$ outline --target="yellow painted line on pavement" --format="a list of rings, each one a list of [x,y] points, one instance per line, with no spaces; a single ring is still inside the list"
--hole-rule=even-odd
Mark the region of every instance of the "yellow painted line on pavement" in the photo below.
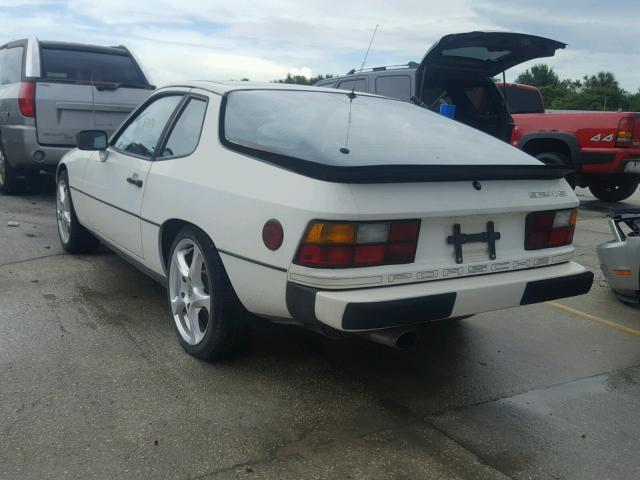
[[[544,302],[551,306],[574,314],[582,317],[602,324],[640,337],[640,329],[636,329],[619,323],[604,319],[604,318],[581,311],[571,307],[552,301]]]

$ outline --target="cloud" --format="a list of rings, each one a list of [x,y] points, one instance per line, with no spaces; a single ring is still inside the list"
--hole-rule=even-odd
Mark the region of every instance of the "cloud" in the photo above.
[[[633,36],[640,26],[640,4],[635,0],[620,0],[614,5],[588,0],[568,0],[562,3],[550,0],[538,0],[534,6],[529,2],[498,0],[429,0],[405,0],[393,2],[382,0],[355,0],[337,3],[325,0],[237,0],[233,2],[217,0],[57,0],[53,1],[13,0],[9,6],[0,6],[1,41],[33,35],[48,39],[105,44],[123,44],[133,48],[160,84],[191,78],[227,79],[245,77],[262,81],[283,77],[288,73],[341,73],[360,65],[375,25],[380,24],[367,64],[372,65],[396,64],[419,59],[433,42],[447,33],[475,30],[512,30],[545,35],[571,43],[569,49],[551,61],[562,75],[576,78],[600,70],[614,70],[624,87],[635,91],[640,85],[640,80],[622,59],[638,63],[638,52],[630,50],[635,43]],[[620,45],[630,47],[621,53]]]

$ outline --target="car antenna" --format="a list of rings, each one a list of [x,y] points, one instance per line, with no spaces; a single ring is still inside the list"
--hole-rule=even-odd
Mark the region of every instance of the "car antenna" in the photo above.
[[[360,68],[359,71],[360,73],[364,68],[364,66],[368,56],[371,46],[377,31],[379,24],[376,24],[374,31],[370,40],[370,42],[367,49]]]
[[[340,147],[340,152],[344,154],[349,154],[350,152],[348,145],[350,130],[352,118],[352,102],[357,96],[355,92],[355,87],[353,87],[351,93],[350,91],[347,95],[350,100],[349,107],[348,122],[345,143],[344,147]]]

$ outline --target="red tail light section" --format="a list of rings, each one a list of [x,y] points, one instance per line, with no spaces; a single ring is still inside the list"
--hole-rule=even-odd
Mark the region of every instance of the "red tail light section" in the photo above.
[[[18,104],[20,112],[24,117],[35,117],[35,94],[36,86],[35,82],[24,82],[20,84],[18,99]]]
[[[294,263],[300,265],[315,268],[351,268],[411,263],[415,260],[420,224],[420,220],[410,220],[406,221],[380,222],[335,222],[315,221],[310,224],[299,248]]]
[[[562,246],[572,244],[577,216],[577,209],[568,209],[570,210],[546,211],[534,212],[527,215],[526,219],[525,238],[525,250],[535,250]]]
[[[635,124],[636,124],[634,116],[626,116],[620,120],[616,134],[616,147],[630,147],[638,140],[634,137],[637,137],[639,132],[636,131]]]

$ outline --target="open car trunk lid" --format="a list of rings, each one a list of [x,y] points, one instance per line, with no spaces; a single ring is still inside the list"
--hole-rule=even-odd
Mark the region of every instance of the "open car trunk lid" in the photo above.
[[[76,146],[75,136],[78,131],[86,129],[104,130],[109,135],[125,120],[132,110],[142,103],[153,90],[133,57],[126,50],[116,47],[112,48],[88,47],[74,45],[43,42],[41,50],[42,74],[36,85],[36,119],[38,140],[41,145]]]
[[[565,48],[567,44],[546,38],[527,34],[504,32],[475,32],[446,35],[437,42],[427,51],[416,72],[416,84],[420,85],[427,71],[438,69],[464,71],[484,76],[491,77],[521,63],[537,58],[554,56],[556,49]]]

